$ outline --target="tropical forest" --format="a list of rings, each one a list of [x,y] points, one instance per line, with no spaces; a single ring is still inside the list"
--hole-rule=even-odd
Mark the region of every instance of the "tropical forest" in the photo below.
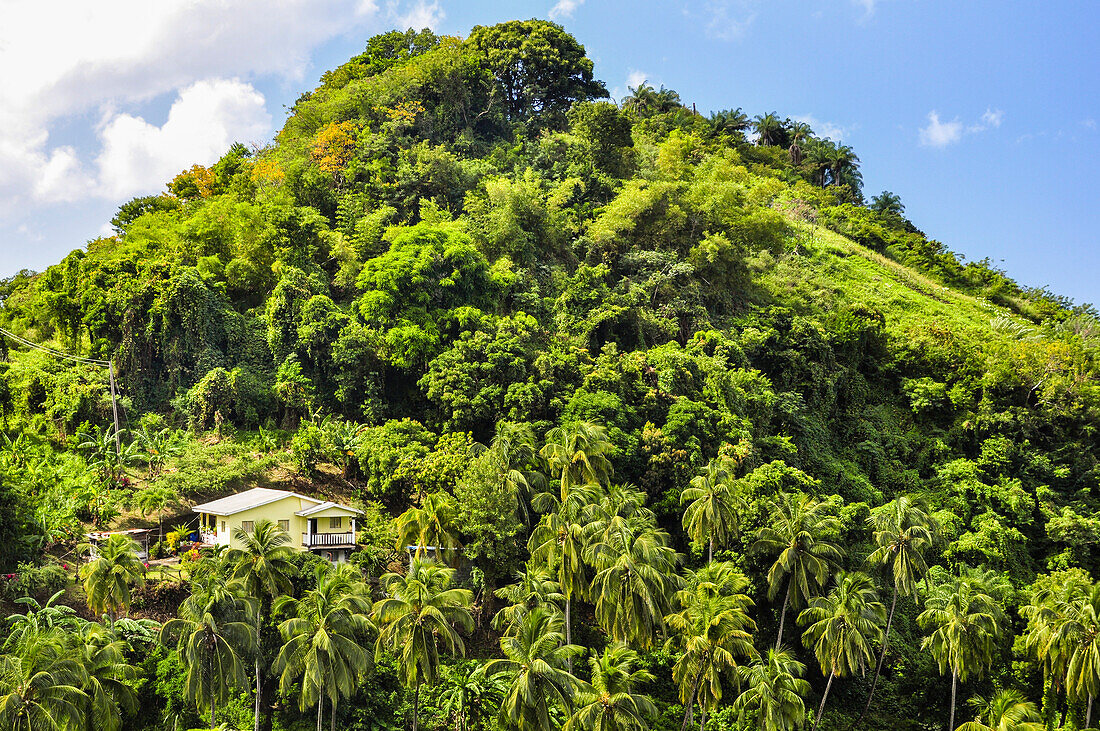
[[[533,19],[472,28],[464,38],[413,30],[382,33],[299,97],[269,145],[233,144],[215,164],[181,170],[158,195],[133,198],[118,209],[111,228],[51,266],[0,280],[0,728],[16,730],[489,731],[861,730],[1050,731],[1100,725],[1100,323],[1094,308],[1017,282],[988,259],[968,262],[915,226],[897,194],[864,190],[857,151],[773,110],[698,110],[671,88],[641,83],[615,102],[582,45],[558,24]],[[347,556],[316,551],[287,521],[218,519],[214,507],[258,488],[356,514]]]

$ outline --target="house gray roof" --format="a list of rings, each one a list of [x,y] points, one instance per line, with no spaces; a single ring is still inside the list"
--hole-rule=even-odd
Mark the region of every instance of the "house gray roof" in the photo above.
[[[361,515],[362,511],[352,508],[348,506],[329,501],[327,501],[317,505],[308,507],[300,511],[296,512],[296,515],[304,517],[332,508],[338,508]]]
[[[231,515],[290,497],[297,497],[310,503],[319,504],[326,504],[319,500],[288,491],[265,488],[255,488],[193,507],[193,512],[225,516]]]

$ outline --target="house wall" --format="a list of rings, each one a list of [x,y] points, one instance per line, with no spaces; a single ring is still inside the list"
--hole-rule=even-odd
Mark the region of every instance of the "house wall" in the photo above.
[[[215,519],[217,543],[237,548],[241,547],[240,542],[233,538],[233,531],[247,521],[252,521],[253,525],[264,519],[270,520],[278,525],[280,520],[288,521],[288,532],[291,538],[291,545],[296,550],[306,550],[302,544],[302,535],[308,531],[308,518],[295,515],[295,512],[300,511],[314,503],[304,504],[302,500],[294,496],[289,496],[279,500],[229,516],[209,516],[206,520]],[[353,512],[334,507],[309,516],[317,519],[317,533],[342,533],[351,531],[351,519],[357,516]],[[330,528],[330,520],[333,516],[341,519],[339,528]]]

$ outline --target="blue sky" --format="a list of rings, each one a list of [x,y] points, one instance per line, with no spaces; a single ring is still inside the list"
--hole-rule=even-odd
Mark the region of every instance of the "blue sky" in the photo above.
[[[285,118],[285,109],[322,74],[361,50],[367,36],[391,28],[430,25],[438,32],[465,35],[472,26],[513,18],[552,17],[580,39],[614,96],[643,79],[675,89],[702,112],[739,106],[751,115],[770,111],[809,120],[817,132],[842,139],[859,153],[868,196],[887,188],[900,195],[912,220],[929,235],[972,260],[988,257],[1025,285],[1046,286],[1079,302],[1099,302],[1100,228],[1100,64],[1095,39],[1100,28],[1100,4],[1091,1],[1046,3],[943,2],[936,0],[705,0],[684,3],[581,0],[500,3],[367,0],[198,0],[28,3],[0,0],[0,277],[24,267],[41,269],[100,234],[117,206],[134,195],[159,192],[174,172],[195,162],[211,163],[234,140],[264,143]]]

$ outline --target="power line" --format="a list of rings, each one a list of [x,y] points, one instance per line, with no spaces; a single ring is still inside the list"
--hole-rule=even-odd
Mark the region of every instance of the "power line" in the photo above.
[[[4,335],[27,347],[45,352],[55,357],[71,361],[95,365],[106,366],[110,366],[110,362],[108,361],[77,356],[62,352],[30,341],[3,328],[0,328],[0,334]]]

